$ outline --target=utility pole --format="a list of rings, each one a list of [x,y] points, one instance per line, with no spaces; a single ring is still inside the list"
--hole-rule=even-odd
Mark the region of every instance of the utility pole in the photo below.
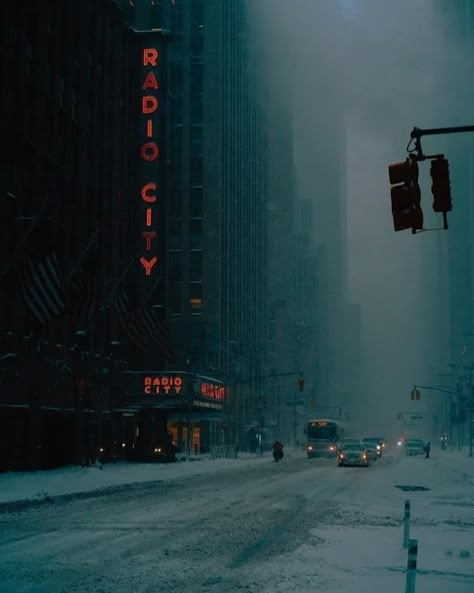
[[[474,396],[472,376],[472,368],[470,371],[470,395],[468,411],[469,423],[469,457],[473,458],[473,418]]]
[[[296,399],[296,391],[294,391],[293,400],[293,407],[294,411],[293,418],[293,444],[296,448],[296,436],[297,420]]]

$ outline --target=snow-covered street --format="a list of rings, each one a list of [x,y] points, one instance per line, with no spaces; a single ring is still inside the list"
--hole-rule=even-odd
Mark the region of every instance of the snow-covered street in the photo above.
[[[0,476],[2,511],[1,520],[0,589],[4,593],[135,593],[176,591],[186,593],[247,591],[257,593],[296,593],[318,591],[357,593],[379,590],[385,593],[404,592],[407,551],[402,548],[402,518],[405,499],[411,502],[411,537],[419,540],[416,593],[468,593],[474,589],[474,464],[465,451],[442,452],[434,449],[432,459],[398,457],[397,450],[384,456],[369,468],[338,468],[334,460],[307,459],[302,452],[290,449],[282,463],[272,463],[269,454],[232,460],[206,460],[168,465],[108,465],[103,468],[77,468]],[[427,490],[405,491],[396,486],[419,486]],[[29,498],[37,503],[21,506],[12,502]]]

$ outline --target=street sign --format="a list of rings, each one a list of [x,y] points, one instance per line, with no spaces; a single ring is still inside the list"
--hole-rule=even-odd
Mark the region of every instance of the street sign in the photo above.
[[[305,402],[304,399],[295,399],[291,400],[288,400],[286,403],[287,406],[293,406],[304,405]]]

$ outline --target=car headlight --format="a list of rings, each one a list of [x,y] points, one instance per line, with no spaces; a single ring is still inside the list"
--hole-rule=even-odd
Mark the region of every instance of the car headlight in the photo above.
[[[336,450],[335,449],[335,447],[333,446],[329,446],[329,450],[332,451]]]

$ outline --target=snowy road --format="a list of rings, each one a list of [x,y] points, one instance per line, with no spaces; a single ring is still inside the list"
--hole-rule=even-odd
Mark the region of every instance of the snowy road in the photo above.
[[[204,591],[260,591],[271,583],[261,581],[276,578],[265,570],[264,564],[310,540],[309,529],[330,521],[338,507],[338,500],[369,486],[371,472],[380,468],[337,468],[334,461],[301,458],[272,463],[172,481],[144,487],[136,486],[112,495],[37,508],[0,518],[3,544],[0,553],[0,563],[7,579],[21,582],[26,591],[64,592],[73,593],[178,591],[182,593]]]
[[[401,460],[387,456],[367,468],[337,468],[334,460],[309,460],[299,455],[276,464],[267,459],[258,464],[148,484],[135,484],[110,494],[43,505],[0,515],[0,575],[4,593],[146,593],[150,592],[211,593],[296,591],[305,592],[335,590],[338,581],[328,562],[324,534],[333,529],[342,529],[350,539],[350,528],[377,529],[390,528],[399,545],[401,502],[406,495],[387,483],[406,466],[416,473],[424,460]],[[387,549],[386,564],[394,563],[392,567],[375,567],[379,578],[396,577],[403,587],[403,552],[393,559]],[[456,577],[467,592],[474,583],[472,571],[456,573]],[[360,550],[357,533],[353,545],[355,559]],[[420,529],[431,523],[426,517],[418,523]]]

